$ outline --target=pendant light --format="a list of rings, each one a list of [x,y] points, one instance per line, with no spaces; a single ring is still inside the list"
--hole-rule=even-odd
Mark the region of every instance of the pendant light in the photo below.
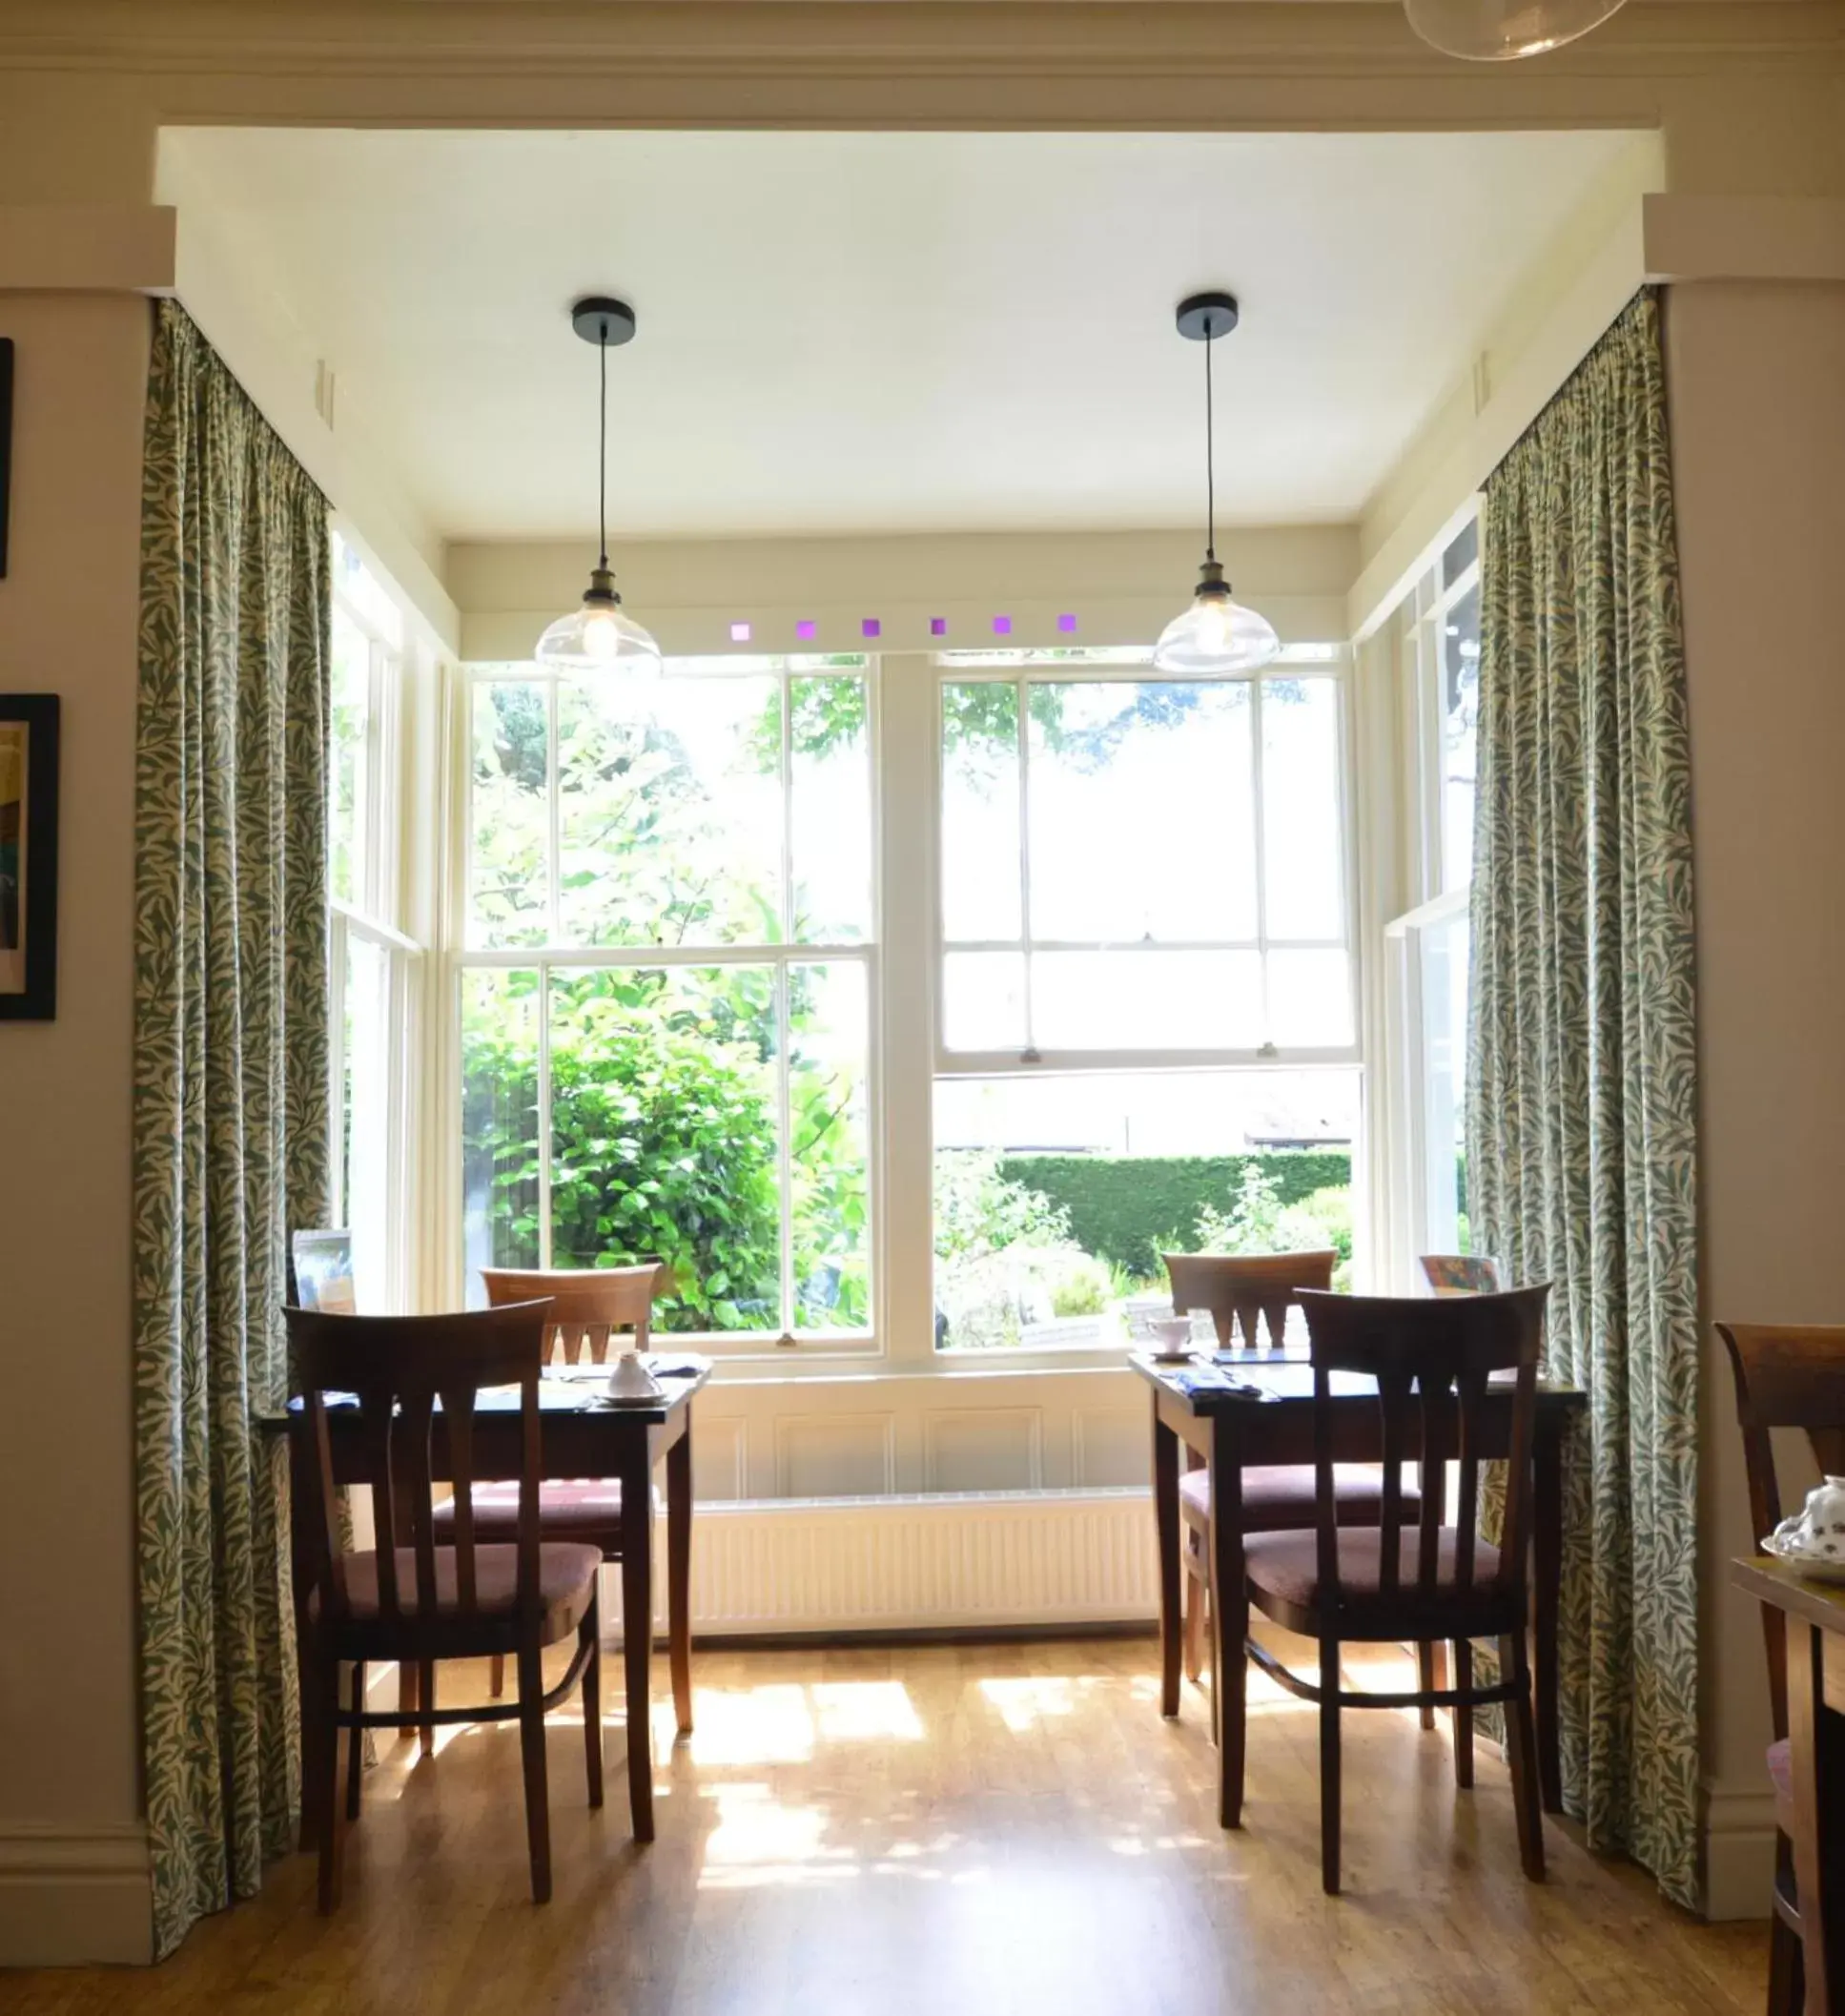
[[[1476,61],[1504,61],[1538,54],[1571,41],[1598,27],[1619,10],[1625,0],[1405,0],[1405,14],[1412,29],[1425,42],[1446,54]]]
[[[608,349],[630,341],[636,333],[636,317],[627,303],[606,297],[586,297],[574,303],[570,315],[577,336],[598,347],[601,378],[599,461],[599,556],[580,608],[549,625],[538,642],[537,662],[571,673],[613,672],[627,675],[652,675],[661,671],[661,651],[652,635],[624,612],[608,564],[606,530],[606,373]]]
[[[1153,664],[1158,669],[1191,678],[1236,675],[1253,671],[1276,659],[1281,647],[1273,627],[1258,612],[1235,601],[1215,552],[1214,408],[1211,344],[1238,325],[1239,303],[1228,294],[1213,293],[1187,298],[1177,309],[1178,333],[1204,345],[1207,483],[1207,535],[1204,560],[1192,607],[1166,627],[1154,651]]]

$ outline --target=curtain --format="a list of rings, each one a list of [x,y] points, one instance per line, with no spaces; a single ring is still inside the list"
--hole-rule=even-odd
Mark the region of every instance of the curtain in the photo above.
[[[290,1845],[299,1774],[284,1441],[259,1425],[282,1412],[289,1389],[282,1326],[287,1230],[323,1220],[329,1150],[325,828],[331,578],[325,501],[176,303],[156,307],[145,437],[136,792],[135,1075],[133,1126],[133,1378],[144,1760],[157,1953],[170,1952],[196,1918],[257,1889],[264,1861]]]
[[[1649,1868],[1673,1902],[1697,1903],[1697,1324],[1695,1272],[1695,1037],[1689,741],[1658,303],[1650,290],[1636,298],[1487,482],[1484,551],[1467,1115],[1467,1181],[1473,1248],[1504,1256],[1515,1281],[1551,1283],[1547,1368],[1589,1393],[1588,1429],[1568,1486],[1560,1688],[1565,1800],[1596,1849],[1623,1851]]]

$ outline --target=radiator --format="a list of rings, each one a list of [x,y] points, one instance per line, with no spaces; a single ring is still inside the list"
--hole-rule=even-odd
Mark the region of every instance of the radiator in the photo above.
[[[729,1502],[700,1505],[694,1517],[691,1607],[694,1633],[727,1635],[905,1630],[1148,1620],[1158,1609],[1157,1554],[1150,1501],[1144,1490],[1120,1490]],[[665,1630],[665,1526],[656,1521],[656,1630]],[[604,1581],[605,1617],[619,1625],[620,1572],[611,1568]]]

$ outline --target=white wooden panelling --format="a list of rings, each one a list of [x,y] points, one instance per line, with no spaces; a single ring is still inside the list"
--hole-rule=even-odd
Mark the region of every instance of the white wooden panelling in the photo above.
[[[708,1418],[701,1413],[697,1418],[693,1439],[694,1497],[698,1503],[729,1502],[747,1497],[747,1423],[741,1418]]]
[[[825,1499],[871,1496],[895,1491],[894,1420],[887,1411],[830,1414],[780,1414],[774,1419],[775,1494],[778,1498]]]
[[[1148,1488],[1151,1469],[1149,1416],[1143,1409],[1076,1409],[1072,1414],[1072,1482],[1078,1489]]]
[[[924,1490],[931,1492],[999,1492],[1040,1489],[1043,1483],[1042,1413],[1040,1409],[935,1409],[925,1413],[923,1424]]]
[[[692,1555],[692,1625],[695,1633],[753,1634],[1141,1621],[1157,1615],[1158,1594],[1154,1523],[1146,1491],[935,1494],[800,1503],[755,1501],[702,1507],[695,1521]],[[619,1620],[619,1573],[604,1577],[604,1615]],[[666,1627],[663,1578],[656,1575],[656,1630]],[[660,1566],[664,1561],[664,1521],[655,1523]]]

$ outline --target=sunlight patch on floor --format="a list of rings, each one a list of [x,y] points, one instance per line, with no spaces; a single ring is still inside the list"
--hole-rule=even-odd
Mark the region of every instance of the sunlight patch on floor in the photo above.
[[[822,1808],[784,1803],[761,1782],[713,1786],[710,1795],[718,1810],[718,1822],[705,1843],[705,1864],[699,1879],[700,1888],[737,1889],[775,1884],[830,1883],[858,1878],[863,1872],[851,1849],[826,1844],[829,1818]]]

